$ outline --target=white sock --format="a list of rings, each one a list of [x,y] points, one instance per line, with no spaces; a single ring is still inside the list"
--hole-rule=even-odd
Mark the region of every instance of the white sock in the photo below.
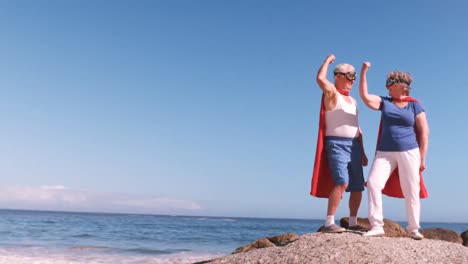
[[[325,226],[330,226],[334,224],[335,224],[334,215],[327,215],[325,223]]]
[[[350,216],[349,219],[349,226],[356,226],[357,224],[357,216]]]

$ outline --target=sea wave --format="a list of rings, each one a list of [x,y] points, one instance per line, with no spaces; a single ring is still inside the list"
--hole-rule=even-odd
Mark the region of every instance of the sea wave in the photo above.
[[[76,264],[80,263],[97,264],[109,263],[118,264],[160,264],[164,263],[171,264],[186,264],[216,258],[226,254],[219,253],[191,252],[185,251],[172,254],[167,254],[159,256],[134,256],[136,255],[127,256],[119,254],[83,254],[83,252],[51,252],[47,250],[43,250],[42,252],[32,251],[26,251],[19,248],[0,248],[0,264]]]
[[[161,250],[146,248],[131,248],[133,249],[129,249],[125,250],[126,252],[142,254],[155,255],[166,254],[171,254],[183,252],[189,252],[192,250],[186,249],[177,249],[165,250]]]
[[[93,237],[93,235],[85,233],[85,234],[74,235],[71,237],[80,238],[86,238]]]
[[[231,218],[227,218],[209,217],[186,217],[181,219],[185,220],[194,221],[192,220],[201,221],[206,221],[215,222],[219,221],[224,222],[224,221],[229,222],[235,222],[238,220]]]
[[[69,250],[74,251],[79,251],[84,252],[82,251],[89,252],[105,251],[109,251],[113,249],[112,248],[103,246],[74,246],[69,248],[71,249]]]

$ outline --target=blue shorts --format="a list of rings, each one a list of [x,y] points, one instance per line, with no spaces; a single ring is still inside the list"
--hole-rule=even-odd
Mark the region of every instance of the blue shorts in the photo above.
[[[333,182],[337,185],[349,184],[346,190],[348,192],[362,192],[364,189],[364,182],[362,162],[362,155],[360,143],[358,142],[356,138],[349,138],[330,136],[325,136],[325,149],[328,159]]]

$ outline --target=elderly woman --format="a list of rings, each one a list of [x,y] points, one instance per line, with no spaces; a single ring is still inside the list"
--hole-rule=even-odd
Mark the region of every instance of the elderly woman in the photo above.
[[[369,61],[362,64],[360,84],[360,97],[369,108],[381,111],[381,121],[375,157],[367,182],[369,205],[369,220],[372,228],[363,236],[381,236],[385,234],[383,226],[382,192],[390,196],[405,198],[408,225],[406,229],[413,239],[420,240],[424,236],[419,232],[420,210],[420,198],[428,197],[424,185],[421,172],[426,168],[425,160],[428,143],[429,128],[427,123],[425,111],[421,103],[415,99],[409,96],[412,78],[409,73],[396,71],[388,74],[386,84],[390,97],[386,97],[368,94],[366,74],[370,66]]]

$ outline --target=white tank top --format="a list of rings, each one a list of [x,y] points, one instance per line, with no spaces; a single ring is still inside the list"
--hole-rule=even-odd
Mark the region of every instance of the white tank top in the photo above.
[[[350,98],[352,103],[348,103],[342,95],[338,92],[338,98],[337,103],[334,109],[330,111],[325,111],[325,136],[335,136],[340,137],[353,138],[357,137],[359,133],[357,128],[359,128],[358,123],[357,106],[355,101],[351,96]]]

